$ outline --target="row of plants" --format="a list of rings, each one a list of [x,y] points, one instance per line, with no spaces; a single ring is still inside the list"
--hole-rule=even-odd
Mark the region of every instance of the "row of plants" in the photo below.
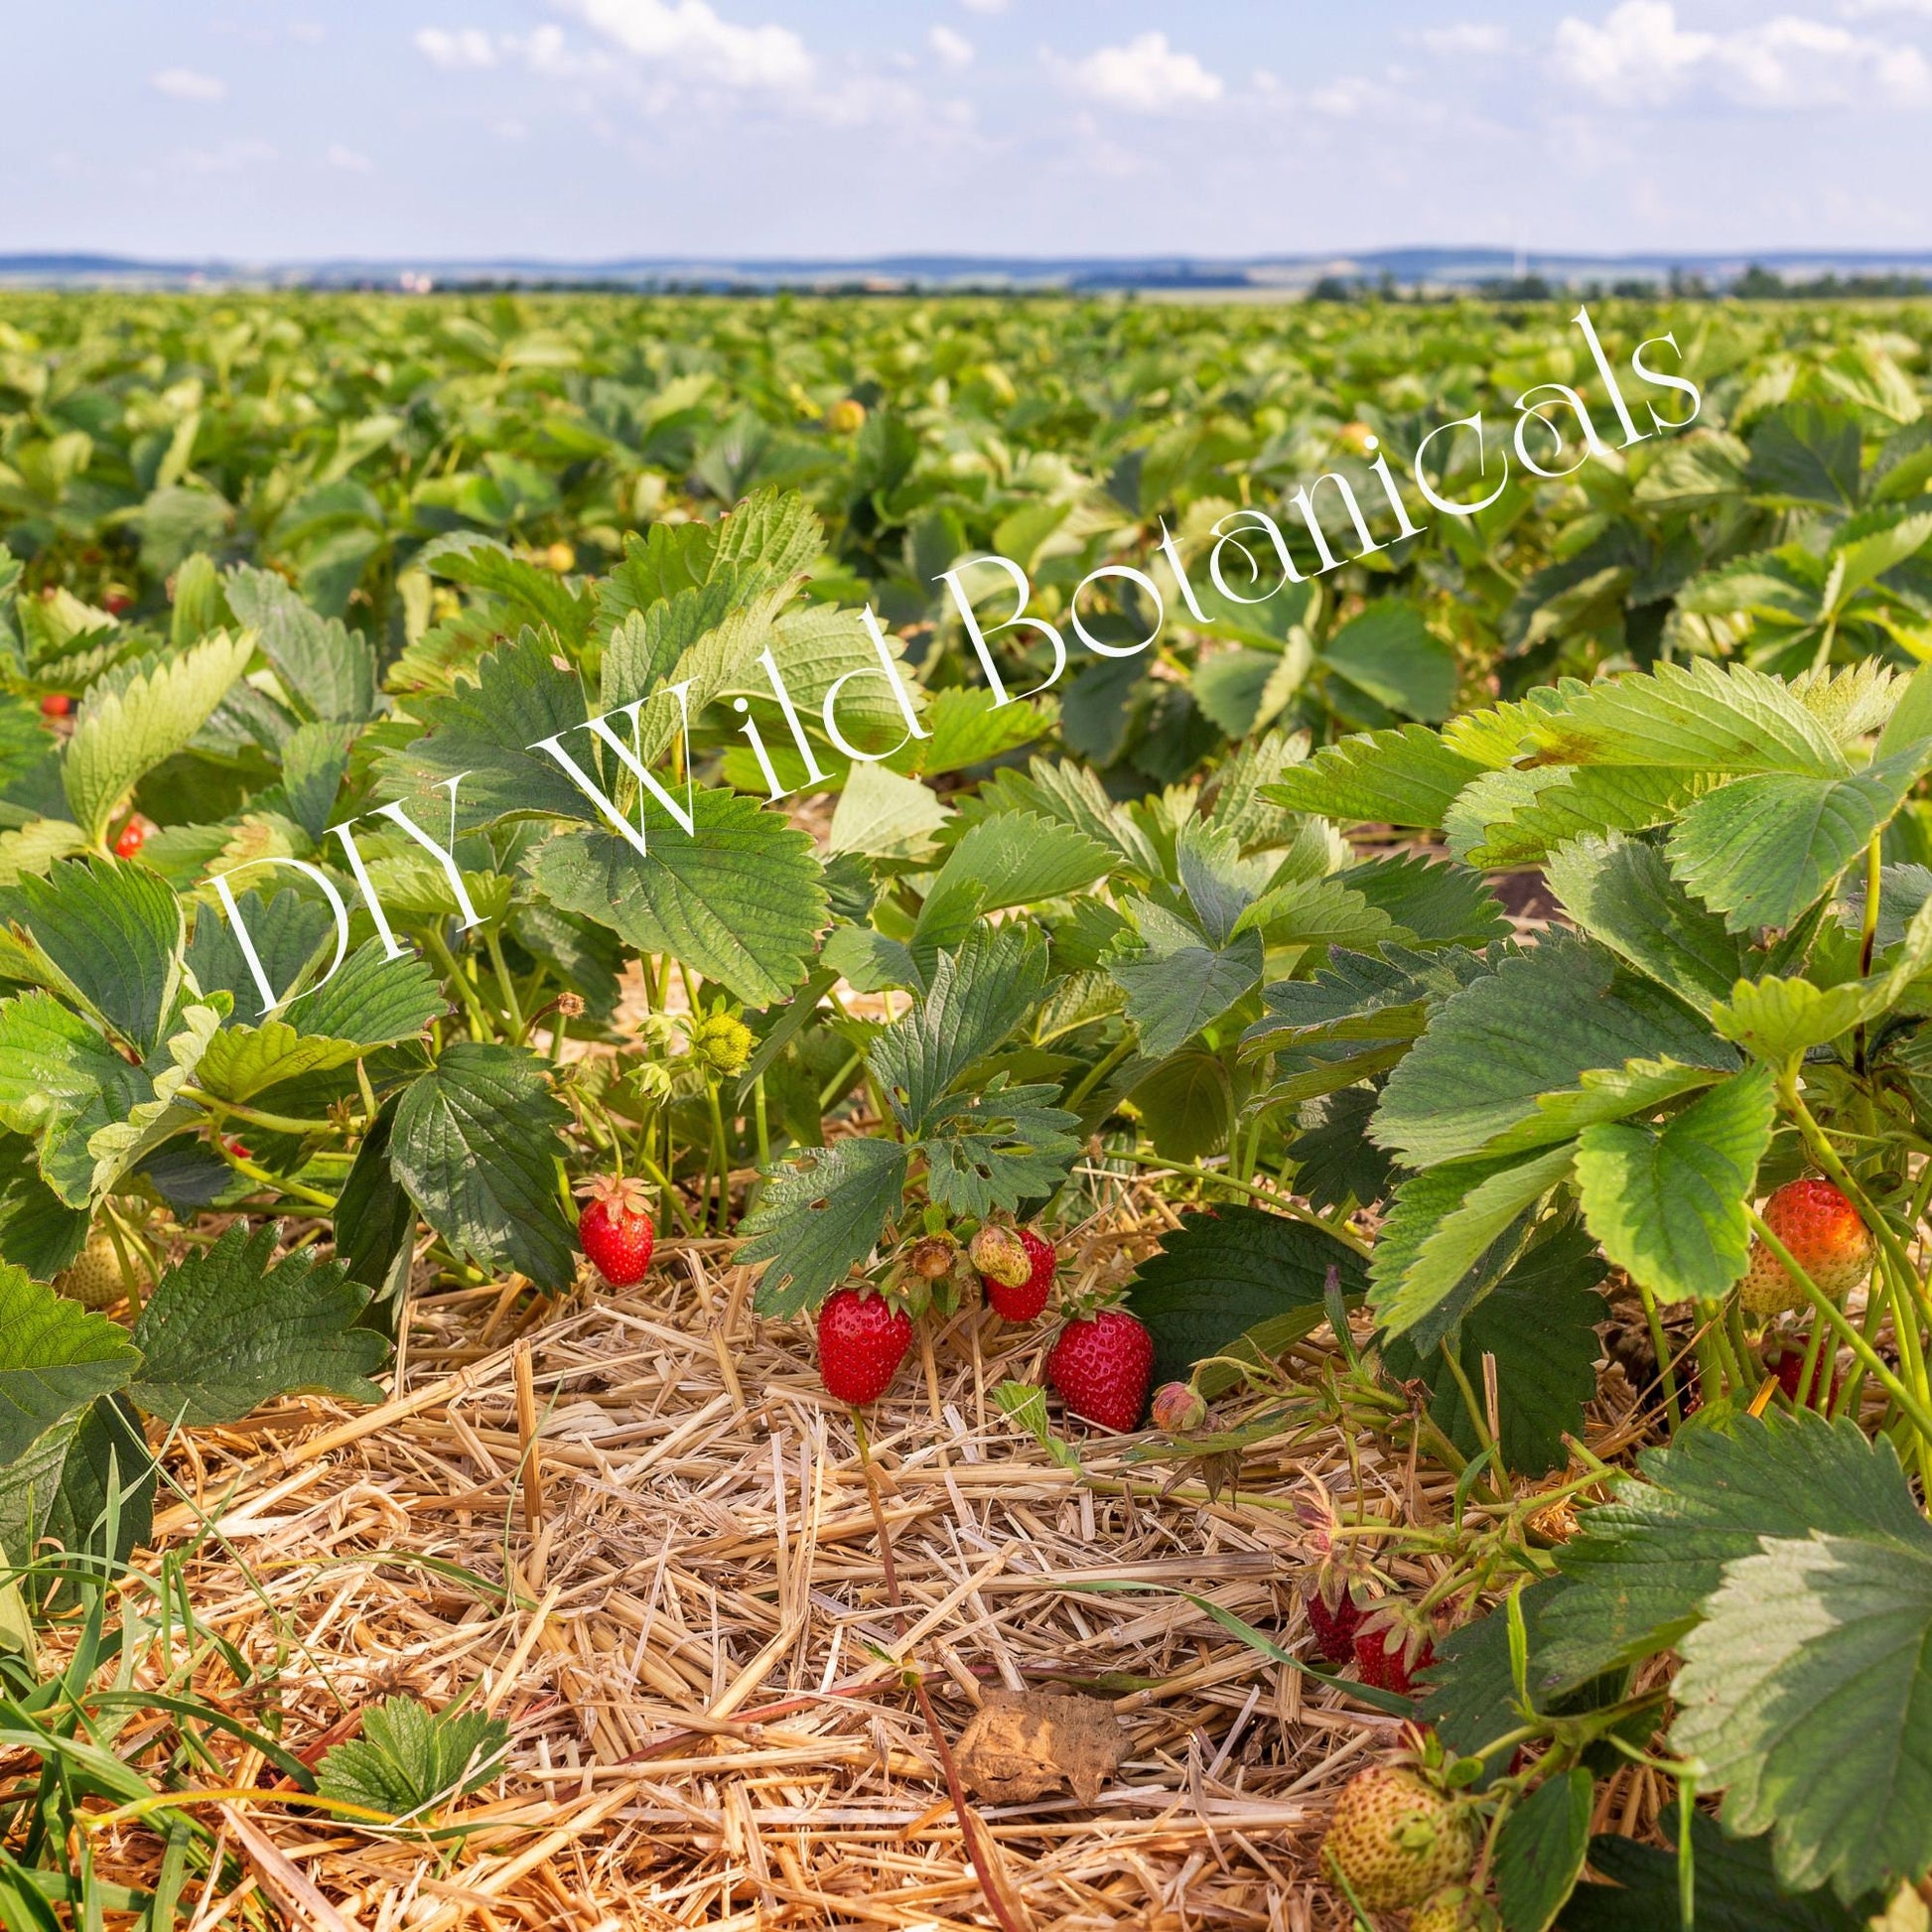
[[[1928,1686],[1932,1295],[1916,1251],[1932,1175],[1922,1040],[1932,973],[1922,777],[1932,761],[1932,672],[1916,671],[1931,521],[1910,339],[1711,314],[1690,353],[1710,422],[1242,609],[1217,606],[1128,664],[1116,755],[1083,742],[1077,678],[1043,700],[998,704],[936,603],[894,606],[895,570],[928,580],[989,541],[1031,570],[1038,617],[1099,561],[1156,557],[1162,518],[1191,567],[1232,502],[1278,503],[1311,468],[1255,462],[1263,363],[1323,467],[1348,421],[1412,442],[1447,411],[1395,407],[1404,368],[1473,368],[1470,406],[1555,365],[1481,312],[1281,325],[1116,311],[771,308],[755,344],[695,304],[681,324],[719,361],[810,367],[806,440],[906,435],[904,538],[959,441],[1022,432],[1025,403],[875,395],[863,429],[826,420],[894,344],[908,380],[991,312],[995,339],[1071,359],[1090,407],[1035,426],[1087,452],[1049,556],[1001,517],[880,565],[890,489],[825,515],[827,487],[708,490],[696,442],[657,460],[676,484],[579,521],[621,466],[585,454],[547,517],[417,521],[417,433],[464,395],[483,413],[431,469],[565,429],[638,333],[644,366],[675,360],[677,309],[559,306],[556,336],[477,369],[413,368],[464,311],[284,303],[238,315],[164,303],[58,311],[89,344],[81,383],[16,321],[2,380],[29,403],[0,439],[0,1545],[15,1568],[9,1624],[76,1614],[44,1567],[117,1576],[148,1533],[169,1431],[227,1422],[292,1389],[366,1401],[417,1283],[638,1281],[658,1233],[741,1235],[762,1314],[815,1319],[827,1389],[862,1404],[888,1388],[916,1323],[983,1299],[1005,1319],[1059,1321],[1048,1369],[1069,1426],[1158,1430],[1134,1455],[1196,1458],[1226,1482],[1252,1443],[1367,1433],[1455,1472],[1453,1519],[1424,1528],[1310,1502],[1305,1645],[1253,1644],[1428,1727],[1415,1764],[1373,1771],[1337,1814],[1330,1868],[1365,1913],[1414,1906],[1428,1928],[1656,1923],[1860,1924],[1932,1867],[1932,1798],[1914,1738]],[[337,597],[266,514],[274,467],[328,461],[259,411],[322,397],[338,457],[361,448],[385,533]],[[1214,408],[1250,432],[1150,482],[1146,412],[1098,429],[1106,349],[1134,337],[1177,369],[1224,357]],[[233,459],[121,485],[114,439],[162,340],[212,356],[202,393]],[[1194,1208],[1124,1287],[1056,1295],[1057,1239],[1140,1173]],[[1585,1442],[1614,1293],[1648,1335],[1648,1444],[1633,1467],[1599,1462]],[[1635,1763],[1682,1794],[1674,1852],[1590,1844],[1597,1780]],[[785,743],[769,652],[828,779],[774,805],[743,720]],[[141,549],[158,491],[218,491],[225,508],[175,555]],[[21,454],[83,402],[96,416],[50,506]],[[350,433],[378,365],[415,400],[388,442]],[[999,1391],[1014,1423],[1078,1460],[1039,1389]],[[68,1871],[66,1839],[10,1836],[11,1871]],[[1285,1348],[1326,1326],[1328,1371],[1285,1368]],[[1529,886],[1555,916],[1533,943],[1509,915]],[[1159,769],[1147,750],[1171,705],[1193,717]],[[867,598],[891,618],[888,679],[860,612]],[[288,376],[335,352],[339,395]],[[587,728],[629,707],[629,742]]]

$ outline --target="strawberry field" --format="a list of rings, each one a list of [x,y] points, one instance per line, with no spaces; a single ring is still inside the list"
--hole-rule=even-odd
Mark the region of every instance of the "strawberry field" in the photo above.
[[[0,323],[0,1925],[53,1926],[1236,1926],[1423,1931],[1927,1927],[1932,1884],[1932,315],[1913,305],[1473,305],[7,295]]]

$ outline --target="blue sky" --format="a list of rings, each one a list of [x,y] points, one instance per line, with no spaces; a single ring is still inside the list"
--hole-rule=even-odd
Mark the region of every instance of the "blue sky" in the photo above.
[[[89,0],[15,9],[8,110],[0,122],[0,250],[80,249],[251,259],[844,255],[919,250],[1013,253],[1307,253],[1422,242],[1476,242],[1554,251],[1932,246],[1924,184],[1932,168],[1932,0],[1791,0],[1788,9],[1722,0],[1516,0],[1432,7],[1401,0]]]

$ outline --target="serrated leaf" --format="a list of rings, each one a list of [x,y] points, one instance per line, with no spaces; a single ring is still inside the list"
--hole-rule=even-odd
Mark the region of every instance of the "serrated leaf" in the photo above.
[[[1760,1537],[1805,1539],[1818,1529],[1893,1542],[1924,1532],[1888,1440],[1867,1441],[1853,1421],[1829,1424],[1807,1412],[1683,1431],[1669,1448],[1646,1450],[1638,1456],[1642,1477],[1619,1482],[1612,1502],[1581,1512],[1578,1532],[1557,1558],[1567,1585],[1543,1612],[1540,1627],[1548,1647],[1539,1663],[1542,1689],[1559,1692],[1614,1666],[1633,1663],[1674,1645],[1695,1625],[1727,1561],[1757,1552]]]
[[[1389,938],[1410,942],[1417,936],[1361,894],[1334,878],[1290,880],[1268,890],[1242,911],[1235,933],[1257,932],[1271,945],[1338,945],[1359,949]]]
[[[447,694],[415,698],[412,709],[427,732],[400,752],[385,752],[378,762],[383,797],[404,802],[460,778],[454,824],[461,833],[507,817],[550,817],[598,823],[600,811],[555,759],[536,747],[549,738],[562,737],[565,750],[588,771],[594,760],[592,734],[581,730],[587,719],[583,688],[576,672],[554,661],[552,646],[527,627],[517,638],[483,657],[475,666],[475,681],[458,681]],[[440,796],[426,829],[441,837],[448,821],[448,806]]]
[[[1180,1227],[1163,1237],[1161,1250],[1141,1264],[1126,1292],[1126,1305],[1148,1327],[1155,1340],[1154,1382],[1185,1378],[1197,1362],[1224,1352],[1245,1334],[1264,1352],[1283,1348],[1324,1320],[1323,1292],[1328,1269],[1337,1268],[1344,1297],[1357,1299],[1367,1287],[1363,1261],[1350,1247],[1302,1222],[1249,1205],[1229,1204],[1185,1216]]]
[[[508,614],[507,629],[526,622],[549,627],[562,642],[574,648],[587,637],[596,604],[589,591],[575,591],[562,576],[515,557],[505,546],[479,532],[464,530],[436,540],[417,555],[416,568],[483,593]]]
[[[1004,813],[968,827],[933,880],[919,913],[911,943],[916,954],[956,945],[978,918],[992,911],[1076,892],[1105,876],[1114,864],[1110,848],[1073,827],[1033,813]]]
[[[50,1186],[69,1207],[85,1207],[91,1199],[94,1164],[87,1145],[97,1131],[125,1120],[132,1108],[153,1094],[142,1068],[129,1064],[93,1028],[47,993],[37,991],[0,1004],[0,1125],[38,1139],[41,1170]]]
[[[32,1141],[11,1133],[0,1139],[0,1252],[38,1281],[48,1281],[71,1263],[84,1246],[89,1226],[88,1212],[69,1206],[47,1184],[41,1175]]]
[[[1774,773],[1742,778],[1696,801],[1685,810],[1668,840],[1671,875],[1700,900],[1722,914],[1729,931],[1787,926],[1819,899],[1893,816],[1932,756],[1932,740],[1849,776],[1829,777]]]
[[[749,1005],[765,1006],[804,980],[815,937],[830,918],[829,902],[811,839],[756,800],[725,791],[699,790],[694,796],[692,836],[654,815],[647,858],[614,832],[564,833],[541,846],[529,866],[538,887],[556,906],[608,925],[638,951],[669,953]]]
[[[39,1438],[88,1403],[122,1388],[141,1365],[141,1356],[119,1324],[57,1295],[51,1287],[33,1282],[19,1266],[0,1261],[0,1466],[20,1458]]]
[[[1421,1035],[1429,1012],[1474,981],[1495,972],[1508,953],[1496,946],[1477,954],[1453,945],[1438,953],[1422,953],[1387,943],[1377,955],[1337,950],[1312,980],[1273,982],[1262,990],[1267,1014],[1242,1035],[1245,1049],[1269,1049],[1333,1040],[1407,1041]]]
[[[757,1206],[740,1227],[746,1238],[737,1258],[747,1264],[765,1263],[754,1300],[761,1315],[781,1317],[815,1307],[872,1252],[889,1217],[898,1206],[908,1162],[908,1150],[895,1142],[851,1137],[805,1153],[795,1162],[768,1173]]]
[[[1497,1838],[1495,1852],[1495,1884],[1504,1920],[1513,1932],[1547,1932],[1578,1882],[1588,1847],[1593,1781],[1589,1770],[1579,1766],[1547,1779],[1509,1816]]]
[[[1529,716],[1526,734],[1541,763],[1680,766],[1702,771],[1843,776],[1851,769],[1845,754],[1826,729],[1779,680],[1741,665],[1697,658],[1687,664],[1661,663],[1650,673],[1631,673],[1587,684],[1569,677],[1558,684],[1559,707]]]
[[[1428,829],[1438,828],[1458,792],[1485,767],[1448,747],[1438,735],[1420,724],[1352,736],[1322,750],[1304,763],[1290,767],[1261,794],[1291,810],[1318,813],[1342,822],[1378,822]]]
[[[1398,1187],[1370,1264],[1371,1300],[1380,1325],[1391,1335],[1411,1334],[1419,1350],[1433,1350],[1514,1258],[1509,1240],[1521,1216],[1569,1174],[1574,1149],[1565,1144],[1522,1162],[1475,1162],[1446,1165],[1409,1178]]]
[[[867,1055],[902,1128],[916,1137],[930,1114],[967,1066],[1002,1043],[1041,995],[1046,982],[1046,949],[1036,929],[1019,921],[977,927],[956,951],[939,955],[925,999],[877,1036]]]
[[[294,1391],[324,1391],[365,1404],[381,1401],[382,1391],[366,1378],[387,1350],[379,1334],[351,1325],[368,1301],[367,1289],[346,1281],[343,1262],[319,1260],[306,1249],[274,1259],[279,1230],[273,1223],[250,1232],[238,1222],[211,1247],[167,1269],[146,1304],[131,1335],[143,1358],[128,1387],[139,1406],[171,1425],[209,1427],[237,1421],[265,1402]]]
[[[216,634],[171,658],[107,674],[86,693],[63,764],[63,785],[74,820],[90,842],[99,842],[120,799],[147,771],[188,745],[246,666],[253,650],[252,640]]]
[[[1582,1434],[1585,1405],[1596,1392],[1595,1364],[1601,1351],[1595,1328],[1606,1311],[1595,1286],[1605,1272],[1583,1228],[1568,1220],[1526,1250],[1463,1318],[1452,1344],[1471,1387],[1480,1393],[1484,1385],[1483,1355],[1496,1359],[1502,1460],[1509,1472],[1534,1479],[1566,1466],[1571,1452],[1563,1438]],[[1433,1389],[1430,1417],[1464,1456],[1475,1456],[1481,1445],[1458,1386],[1439,1351],[1426,1354],[1405,1337],[1388,1344],[1384,1358],[1391,1373],[1404,1380],[1422,1379]]]
[[[437,1064],[409,1084],[398,1106],[392,1138],[392,1167],[424,1218],[461,1254],[488,1268],[513,1268],[541,1287],[562,1288],[574,1274],[574,1233],[562,1216],[557,1185],[558,1164],[564,1149],[559,1133],[570,1111],[550,1093],[537,1056],[525,1049],[486,1042],[458,1041],[446,1047]]]
[[[1674,1686],[1673,1747],[1703,1762],[1705,1786],[1725,1791],[1721,1816],[1729,1831],[1747,1837],[1771,1828],[1777,1876],[1795,1890],[1829,1883],[1843,1900],[1902,1877],[1917,1878],[1932,1863],[1932,1530],[1919,1518],[1907,1534],[1871,1535],[1846,1523],[1801,1539],[1760,1536],[1760,1550],[1725,1563],[1722,1586],[1702,1604],[1702,1622],[1681,1641],[1686,1663]],[[1912,1504],[1904,1477],[1893,1470],[1901,1505]]]
[[[1235,1096],[1225,1063],[1219,1053],[1196,1050],[1177,1052],[1161,1061],[1127,1090],[1151,1144],[1162,1158],[1191,1164],[1208,1155],[1224,1151],[1234,1124]]]
[[[440,1805],[483,1786],[498,1773],[508,1742],[508,1725],[483,1710],[431,1712],[412,1696],[391,1697],[365,1714],[360,1737],[330,1748],[320,1763],[317,1789],[323,1796],[412,1822],[424,1822]]]
[[[1759,1165],[1769,1145],[1775,1117],[1771,1070],[1758,1064],[1727,1079],[1656,1129],[1628,1124],[1601,1124],[1586,1128],[1579,1142],[1576,1171],[1586,1219],[1610,1260],[1663,1301],[1717,1301],[1743,1275],[1751,1242],[1745,1214]]]
[[[1078,1117],[1051,1104],[1059,1089],[1045,1085],[1021,1085],[956,1095],[939,1103],[927,1116],[919,1145],[927,1166],[927,1187],[931,1198],[956,1214],[984,1218],[996,1209],[1013,1211],[1026,1199],[1044,1199],[1058,1190],[1081,1144],[1072,1132]]]
[[[1446,814],[1443,832],[1451,855],[1468,865],[1497,868],[1539,863],[1562,845],[1583,835],[1640,831],[1667,824],[1687,803],[1724,782],[1723,774],[1679,768],[1626,765],[1555,766],[1484,773],[1468,785]]]
[[[1701,1810],[1691,1814],[1696,1932],[1869,1932],[1876,1900],[1863,1901],[1860,1909],[1848,1909],[1825,1890],[1792,1895],[1776,1882],[1768,1839],[1730,1839]],[[1591,1840],[1587,1863],[1612,1883],[1584,1883],[1577,1888],[1558,1923],[1564,1932],[1681,1932],[1679,1863],[1675,1849],[1660,1849],[1607,1833]],[[1658,1822],[1667,1839],[1676,1837],[1668,1810]]]
[[[1587,1069],[1619,1066],[1632,1059],[1666,1059],[1728,1070],[1738,1064],[1735,1052],[1656,987],[1617,975],[1612,954],[1572,936],[1553,933],[1532,951],[1512,957],[1448,1000],[1389,1080],[1371,1132],[1375,1140],[1415,1167],[1475,1156],[1506,1131],[1538,1120],[1540,1096],[1575,1084]]]
[[[332,909],[323,899],[285,888],[266,900],[254,890],[238,895],[237,906],[272,990],[283,1000],[303,984],[307,973],[332,955],[337,934]],[[204,902],[197,906],[194,930],[187,952],[187,967],[205,996],[224,991],[232,998],[234,1017],[258,1014],[262,996],[231,924],[214,904]]]
[[[1743,968],[1743,951],[1722,920],[1688,897],[1669,876],[1662,854],[1653,845],[1613,836],[1580,838],[1553,851],[1545,867],[1546,879],[1575,924],[1629,964],[1704,1012],[1727,996]]]
[[[948,820],[948,808],[928,786],[876,763],[855,764],[842,790],[829,828],[828,849],[835,853],[849,852],[879,857],[907,858],[929,849],[933,837]]]
[[[1377,599],[1334,631],[1321,646],[1320,657],[1328,669],[1397,715],[1433,723],[1446,719],[1453,705],[1457,674],[1454,649],[1434,635],[1414,607],[1394,596]]]
[[[0,920],[18,927],[17,955],[0,954],[0,968],[69,997],[145,1055],[157,1046],[163,1015],[170,1009],[178,989],[184,932],[182,907],[167,884],[146,867],[79,861],[54,865],[46,878],[26,878],[0,894]]]
[[[1223,947],[1215,946],[1191,926],[1148,901],[1133,901],[1136,922],[1149,950],[1139,956],[1110,963],[1109,972],[1126,994],[1126,1011],[1139,1030],[1142,1052],[1159,1058],[1175,1050],[1260,983],[1266,955],[1261,934],[1246,931]]]
[[[1411,935],[1410,943],[1430,946],[1458,944],[1474,949],[1511,934],[1510,920],[1478,871],[1414,853],[1379,857],[1354,865],[1333,876],[1331,883],[1357,893]]]
[[[228,572],[222,587],[237,621],[249,628],[285,690],[317,721],[358,723],[378,716],[376,651],[367,637],[347,629],[339,619],[325,618],[305,604],[297,592],[273,572],[240,566]]]

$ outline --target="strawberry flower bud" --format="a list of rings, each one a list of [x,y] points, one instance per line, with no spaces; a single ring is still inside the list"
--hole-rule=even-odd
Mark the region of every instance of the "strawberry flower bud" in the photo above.
[[[1161,1386],[1155,1393],[1152,1403],[1152,1418],[1156,1427],[1170,1434],[1184,1433],[1198,1429],[1207,1418],[1208,1406],[1197,1390],[1187,1383],[1171,1382]]]

